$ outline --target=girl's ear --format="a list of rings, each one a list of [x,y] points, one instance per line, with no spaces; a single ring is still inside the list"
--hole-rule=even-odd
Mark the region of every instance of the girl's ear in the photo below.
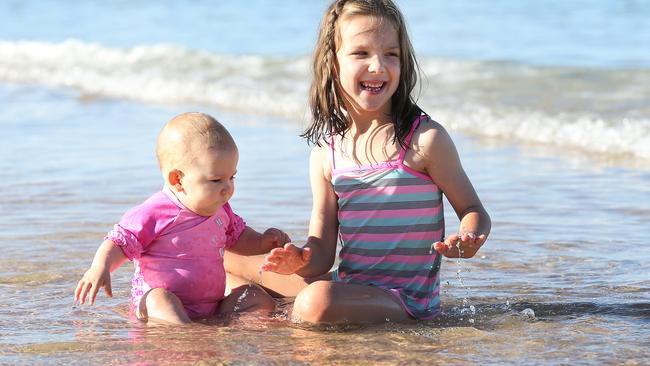
[[[178,192],[179,192],[183,191],[182,182],[183,175],[182,171],[175,169],[173,169],[168,172],[168,174],[167,178],[169,186],[173,188]]]

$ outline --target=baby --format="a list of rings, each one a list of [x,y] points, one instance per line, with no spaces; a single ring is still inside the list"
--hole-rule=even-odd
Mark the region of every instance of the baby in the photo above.
[[[228,202],[234,192],[234,178],[237,169],[238,151],[234,140],[225,128],[211,116],[200,113],[186,113],[175,117],[164,126],[157,140],[157,156],[164,181],[164,188],[136,207],[127,212],[108,234],[96,253],[92,264],[77,285],[74,295],[75,300],[84,304],[87,294],[92,305],[99,289],[104,286],[107,296],[112,296],[110,273],[119,267],[127,258],[135,263],[135,271],[132,283],[132,305],[136,316],[143,321],[154,319],[173,324],[186,324],[195,319],[237,311],[274,310],[275,301],[259,287],[246,285],[233,289],[229,295],[224,297],[226,281],[223,260],[225,249],[241,255],[263,254],[290,241],[289,237],[281,230],[271,228],[261,234],[245,225],[244,221],[233,212]]]

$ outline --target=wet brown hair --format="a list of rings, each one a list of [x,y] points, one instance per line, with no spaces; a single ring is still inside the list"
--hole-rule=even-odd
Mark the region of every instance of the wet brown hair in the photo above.
[[[320,30],[313,57],[313,77],[310,89],[310,106],[313,120],[301,136],[307,139],[309,143],[321,146],[322,141],[329,145],[328,137],[335,135],[344,136],[350,122],[347,116],[343,99],[334,74],[336,59],[336,45],[340,38],[338,22],[345,17],[358,16],[369,16],[388,21],[397,30],[400,47],[400,79],[397,89],[391,98],[391,120],[394,125],[395,138],[402,146],[414,119],[422,112],[410,95],[417,83],[419,69],[407,31],[403,15],[392,0],[335,0],[328,8],[321,21]]]

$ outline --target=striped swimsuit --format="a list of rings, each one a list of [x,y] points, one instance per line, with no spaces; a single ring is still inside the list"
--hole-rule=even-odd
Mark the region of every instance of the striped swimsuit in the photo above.
[[[406,149],[402,147],[397,160],[358,167],[336,169],[334,157],[334,145],[332,142],[332,183],[338,198],[338,208],[339,231],[342,248],[339,255],[341,263],[333,273],[333,281],[376,286],[386,290],[397,298],[409,314],[416,319],[434,318],[440,311],[439,291],[440,287],[439,273],[441,256],[430,248],[433,243],[442,239],[444,235],[444,222],[441,192],[428,176],[404,165]],[[414,131],[427,116],[417,118],[404,142],[408,147]]]

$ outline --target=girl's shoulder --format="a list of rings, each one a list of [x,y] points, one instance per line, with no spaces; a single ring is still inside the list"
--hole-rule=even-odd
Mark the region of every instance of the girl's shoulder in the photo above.
[[[426,116],[421,120],[420,124],[414,132],[411,142],[411,148],[413,152],[413,162],[418,168],[422,169],[426,166],[431,164],[440,159],[446,159],[451,155],[456,154],[456,148],[450,136],[444,126],[430,117]]]
[[[448,133],[442,124],[436,121],[426,114],[420,121],[420,124],[414,132],[412,140],[415,145],[431,148],[438,144],[451,142],[451,139]]]
[[[310,157],[310,170],[312,174],[321,174],[328,179],[332,178],[331,177],[331,161],[332,149],[330,145],[325,143],[321,143],[321,145],[314,145],[311,152]]]

